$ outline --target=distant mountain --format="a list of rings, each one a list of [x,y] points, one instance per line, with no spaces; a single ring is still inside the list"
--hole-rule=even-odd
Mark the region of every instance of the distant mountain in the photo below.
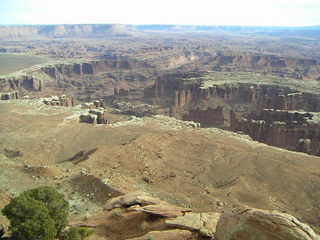
[[[9,38],[38,37],[55,37],[53,38],[62,37],[94,37],[117,36],[131,36],[137,33],[134,27],[129,25],[111,24],[69,24],[67,25],[24,25],[0,26],[0,38],[5,39]]]
[[[4,25],[0,26],[0,39],[32,38],[44,38],[81,37],[127,37],[150,33],[195,33],[206,34],[219,33],[252,34],[265,35],[283,37],[303,37],[320,38],[320,26],[298,27],[273,27],[233,26],[217,26],[195,25],[136,25],[114,24],[67,24],[65,25]]]
[[[156,32],[209,32],[207,33],[214,32],[221,32],[238,33],[242,33],[246,34],[251,33],[258,33],[276,35],[302,35],[315,36],[320,37],[320,26],[296,27],[281,27],[265,26],[261,27],[255,26],[222,26],[216,25],[218,26],[196,25],[137,25],[136,28],[137,30],[149,32],[151,31]]]

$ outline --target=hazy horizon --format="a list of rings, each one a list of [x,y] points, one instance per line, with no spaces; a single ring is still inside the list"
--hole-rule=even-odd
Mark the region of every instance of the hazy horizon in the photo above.
[[[122,25],[139,26],[148,25],[153,26],[151,25],[160,26],[197,26],[218,27],[248,27],[257,28],[261,27],[261,28],[265,27],[276,28],[301,28],[316,27],[320,27],[320,24],[316,25],[303,25],[299,26],[277,25],[279,26],[273,25],[239,25],[211,24],[173,24],[167,23],[169,24],[153,23],[143,23],[139,24],[121,23],[59,23],[29,24],[21,24],[17,23],[17,24],[12,23],[4,24],[0,23],[0,26],[48,26],[53,25],[51,26],[60,25]]]
[[[266,1],[248,0],[237,1],[229,0],[220,1],[208,0],[201,0],[189,2],[178,0],[165,0],[154,2],[146,0],[138,0],[134,1],[122,0],[111,2],[99,0],[92,0],[85,3],[74,0],[58,0],[54,1],[38,0],[2,0],[0,8],[0,25],[44,25],[67,24],[121,24],[144,25],[177,25],[240,26],[257,26],[281,27],[316,26],[320,25],[320,16],[318,13],[320,9],[320,1],[316,0],[270,0]]]

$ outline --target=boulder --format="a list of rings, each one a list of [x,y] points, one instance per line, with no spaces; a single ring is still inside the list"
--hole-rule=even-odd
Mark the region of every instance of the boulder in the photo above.
[[[247,209],[239,213],[226,213],[222,214],[218,222],[215,238],[218,240],[286,240],[320,240],[319,236],[307,225],[301,222],[291,215],[275,211],[271,211],[255,209]]]
[[[181,216],[183,216],[186,212],[190,212],[191,210],[189,209],[178,207],[164,202],[159,204],[154,205],[150,205],[142,207],[136,206],[132,206],[132,207],[128,209],[131,210],[140,212],[144,212],[148,214],[155,215],[166,218],[175,218]]]
[[[126,208],[135,205],[145,206],[148,205],[160,204],[162,201],[158,199],[151,197],[146,194],[142,192],[132,192],[112,199],[107,202],[104,208],[106,210],[111,210],[115,208],[122,208],[122,207]]]
[[[79,118],[80,122],[95,124],[97,123],[97,115],[91,114],[81,114]]]
[[[166,225],[173,228],[191,230],[189,231],[197,232],[204,236],[209,237],[214,237],[216,231],[216,227],[220,216],[222,214],[213,212],[207,213],[195,213],[189,212],[191,213],[186,213],[185,215],[179,216],[175,218],[165,220]]]
[[[153,231],[146,234],[144,236],[132,238],[129,240],[149,240],[153,239],[158,240],[194,240],[198,239],[192,232],[185,230],[170,230],[168,231]]]
[[[42,99],[44,104],[52,106],[56,106],[73,107],[74,105],[74,100],[72,96],[60,95],[62,96],[53,96],[45,98]]]
[[[74,224],[74,226],[103,227],[107,226],[113,229],[114,233],[120,234],[124,231],[131,230],[129,239],[139,240],[156,239],[172,239],[176,240],[183,239],[204,239],[227,240],[320,240],[319,236],[307,225],[290,215],[276,211],[271,211],[255,209],[248,209],[234,213],[218,213],[214,212],[198,213],[191,212],[191,210],[172,205],[163,201],[149,196],[145,193],[139,192],[133,192],[109,200],[105,207],[105,211],[99,215],[90,217],[84,221]],[[117,208],[122,208],[120,213]],[[137,230],[144,230],[137,232]]]
[[[80,121],[81,122],[97,124],[108,124],[108,121],[106,116],[106,112],[102,109],[90,109],[88,112],[88,113],[80,115],[79,119]]]
[[[97,108],[104,108],[104,103],[103,99],[101,100],[95,100],[93,103],[93,105]]]
[[[143,212],[149,214],[158,216],[166,218],[172,218],[184,215],[184,213],[192,211],[189,209],[183,208],[172,205],[164,201],[151,197],[144,193],[138,192],[135,192],[114,198],[108,201],[104,208],[106,210],[111,210],[115,208],[126,208],[130,211]]]
[[[108,121],[106,116],[106,112],[102,109],[91,109],[90,111],[89,109],[89,114],[92,114],[97,116],[97,124],[108,124]]]
[[[100,108],[104,109],[104,100],[102,99],[100,100],[96,100],[92,102],[87,102],[82,104],[81,107],[84,109],[95,109]]]

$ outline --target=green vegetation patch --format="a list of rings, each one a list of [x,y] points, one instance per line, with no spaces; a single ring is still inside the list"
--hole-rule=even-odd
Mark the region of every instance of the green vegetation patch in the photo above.
[[[11,200],[11,202],[2,209],[3,215],[7,217],[10,222],[10,228],[13,239],[26,240],[52,240],[61,235],[62,232],[67,224],[67,220],[69,213],[69,205],[62,194],[58,193],[54,188],[48,187],[39,187],[41,188],[32,189],[24,192],[17,197]]]
[[[15,54],[0,54],[0,75],[10,74],[11,73],[40,64],[46,63],[49,59],[45,57],[31,55]]]

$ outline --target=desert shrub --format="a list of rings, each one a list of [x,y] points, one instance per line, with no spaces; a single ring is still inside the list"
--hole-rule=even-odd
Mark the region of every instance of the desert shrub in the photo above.
[[[66,240],[83,240],[93,234],[94,231],[92,229],[81,227],[72,227],[66,231],[63,235],[63,239]]]
[[[12,239],[19,240],[50,240],[54,239],[57,233],[54,220],[50,216],[49,211],[45,205],[45,204],[40,201],[24,196],[19,196],[11,201],[1,212],[9,219],[10,223],[10,229],[12,233]]]
[[[58,234],[59,235],[66,225],[68,220],[69,210],[69,206],[68,202],[64,199],[64,195],[58,192],[55,188],[49,187],[39,187],[39,188],[28,190],[21,194],[21,196],[25,196],[39,201],[43,203],[47,208],[52,219],[54,220],[56,229]]]
[[[63,240],[81,240],[81,236],[77,228],[71,227],[73,228],[68,229],[63,235]]]
[[[81,236],[81,239],[84,239],[90,236],[94,233],[94,230],[89,228],[81,227],[79,227],[78,230]]]
[[[12,233],[12,238],[19,240],[51,240],[59,236],[66,225],[69,211],[69,205],[62,194],[58,193],[53,187],[42,187],[30,190],[24,192],[10,202],[1,212],[10,220],[10,229]]]

